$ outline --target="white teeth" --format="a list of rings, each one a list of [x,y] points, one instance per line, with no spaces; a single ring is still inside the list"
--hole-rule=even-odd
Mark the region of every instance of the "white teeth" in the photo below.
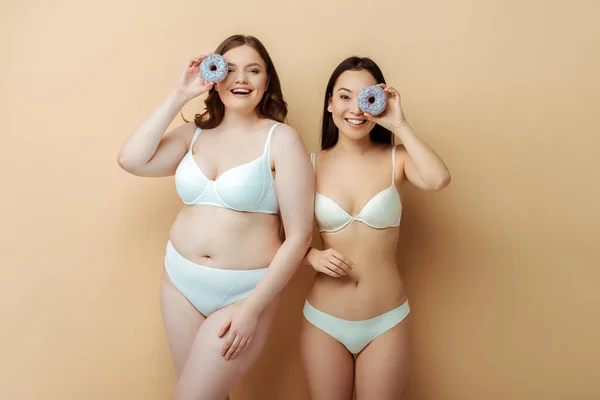
[[[250,92],[250,90],[244,89],[235,89],[231,91],[235,94],[249,94]]]
[[[365,122],[365,120],[349,119],[347,119],[348,122],[354,125],[360,125]]]

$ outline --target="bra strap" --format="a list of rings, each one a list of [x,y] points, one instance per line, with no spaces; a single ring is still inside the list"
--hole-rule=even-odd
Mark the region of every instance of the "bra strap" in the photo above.
[[[270,152],[270,143],[273,131],[274,131],[275,127],[281,124],[282,123],[276,122],[278,123],[273,124],[268,133],[268,135],[265,144],[264,152],[268,154],[269,156]]]
[[[396,165],[395,160],[397,145],[395,145],[392,150],[392,184],[395,184],[395,171]]]
[[[282,123],[276,122],[270,129],[266,140],[264,152],[266,161],[264,161],[265,169],[265,171],[268,171],[269,176],[273,176],[271,174],[271,166],[270,149],[270,145],[272,134],[276,126],[280,125]]]
[[[197,128],[194,134],[191,142],[190,145],[189,151],[192,151],[192,148],[195,142],[201,131],[201,129],[199,128]]]
[[[311,153],[310,155],[311,159],[311,162],[313,166],[313,171],[315,171],[316,173],[315,164],[315,159],[316,155],[315,153]]]

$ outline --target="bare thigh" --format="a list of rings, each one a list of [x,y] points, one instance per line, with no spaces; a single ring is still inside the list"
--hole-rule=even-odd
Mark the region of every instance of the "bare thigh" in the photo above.
[[[265,345],[273,318],[277,307],[278,299],[266,307],[259,318],[255,334],[250,345],[233,359],[225,360],[221,355],[221,350],[224,344],[225,338],[218,338],[218,331],[236,308],[241,306],[242,302],[236,303],[212,313],[201,325],[197,332],[187,361],[175,390],[174,400],[223,400],[229,395],[238,381],[257,359]]]
[[[195,338],[199,328],[206,318],[200,313],[174,285],[169,279],[166,271],[160,285],[160,293],[162,314],[171,353],[174,363],[177,375],[180,376],[186,363]]]
[[[331,336],[304,319],[301,337],[301,350],[302,360],[312,400],[352,400],[354,372],[354,356],[340,343]]]
[[[400,399],[407,377],[409,360],[409,316],[397,325],[375,339],[358,355],[356,362],[356,376],[355,387],[357,400],[365,400],[376,399],[385,400]]]

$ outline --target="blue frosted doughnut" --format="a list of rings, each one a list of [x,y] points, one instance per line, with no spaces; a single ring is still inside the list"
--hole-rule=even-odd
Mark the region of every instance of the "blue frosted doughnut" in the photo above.
[[[202,60],[200,67],[200,71],[203,79],[207,82],[220,82],[224,80],[227,75],[228,71],[227,63],[223,56],[219,54],[209,54]]]
[[[376,116],[382,113],[385,109],[387,105],[387,94],[381,87],[377,86],[368,86],[361,89],[358,95],[358,99],[357,99],[359,108],[364,112]]]

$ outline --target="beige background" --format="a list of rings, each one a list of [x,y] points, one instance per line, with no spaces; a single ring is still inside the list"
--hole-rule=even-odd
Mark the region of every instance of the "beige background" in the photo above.
[[[415,130],[442,155],[454,176],[451,186],[441,193],[410,192],[405,205],[399,255],[413,309],[414,359],[404,400],[515,399],[600,399],[600,308],[598,238],[600,222],[598,156],[599,137],[600,5],[595,1],[472,0],[372,1],[339,0],[317,1],[218,1],[46,1],[8,0],[0,4],[0,127],[2,288],[0,292],[0,399],[168,399],[175,379],[160,316],[158,286],[168,229],[181,204],[171,179],[134,178],[118,168],[115,157],[123,140],[168,93],[189,57],[212,51],[224,37],[234,33],[252,33],[263,41],[275,60],[290,107],[289,122],[300,132],[311,152],[317,148],[323,89],[332,70],[346,55],[368,55],[379,63],[389,82],[401,91],[406,114]],[[306,386],[299,362],[297,346],[301,307],[313,273],[306,268],[299,271],[287,289],[265,354],[233,393],[233,399],[308,399]],[[196,101],[185,108],[188,118],[201,108]]]

